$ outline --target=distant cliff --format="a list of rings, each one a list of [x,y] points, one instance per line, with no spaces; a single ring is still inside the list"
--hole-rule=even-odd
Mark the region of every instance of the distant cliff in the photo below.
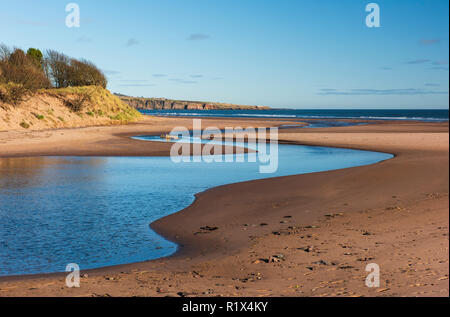
[[[120,98],[123,101],[129,105],[137,109],[152,110],[163,110],[167,109],[178,110],[260,110],[269,109],[269,107],[255,106],[238,105],[225,103],[209,102],[195,101],[189,101],[173,100],[161,98],[146,98],[130,97],[117,94]]]

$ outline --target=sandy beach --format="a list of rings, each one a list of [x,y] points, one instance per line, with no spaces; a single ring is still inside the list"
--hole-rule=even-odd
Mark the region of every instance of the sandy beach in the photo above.
[[[270,296],[449,296],[449,168],[449,123],[398,122],[384,121],[358,126],[309,129],[282,129],[279,135],[280,142],[368,150],[395,154],[393,159],[372,165],[318,173],[275,178],[221,186],[198,194],[194,203],[186,209],[152,223],[151,227],[163,236],[179,245],[179,251],[173,256],[157,260],[98,269],[82,272],[81,287],[69,289],[65,285],[65,274],[38,275],[0,278],[0,296]],[[170,144],[132,140],[130,136],[167,132],[176,126],[192,127],[192,118],[159,118],[149,117],[142,121],[127,125],[23,132],[13,131],[0,133],[0,158],[32,156],[167,156],[170,150]],[[293,122],[287,120],[233,119],[203,119],[203,126],[227,127],[232,126],[276,126]],[[379,264],[382,282],[379,288],[368,288],[365,284],[367,273],[364,268],[370,263]],[[200,230],[206,226],[218,228],[213,231]]]

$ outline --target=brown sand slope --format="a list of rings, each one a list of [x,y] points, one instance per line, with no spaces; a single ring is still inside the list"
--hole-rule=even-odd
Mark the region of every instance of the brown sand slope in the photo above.
[[[357,148],[395,153],[394,159],[369,166],[319,173],[255,181],[218,187],[198,195],[196,202],[183,211],[160,220],[152,224],[153,229],[183,246],[175,256],[161,260],[90,271],[79,289],[65,289],[63,275],[38,276],[24,279],[4,278],[0,285],[0,296],[26,295],[89,296],[103,295],[120,296],[177,296],[181,295],[280,296],[396,296],[448,296],[448,124],[402,123],[387,123],[377,125],[307,130],[290,130],[280,134],[280,139],[298,143]],[[369,263],[378,263],[381,270],[381,288],[371,290],[365,286],[365,266]],[[7,153],[19,153],[16,145],[26,141],[12,141],[5,136]],[[173,119],[159,119],[169,126],[181,122]],[[219,227],[214,231],[200,230],[202,226]],[[89,148],[88,142],[79,141],[79,146]],[[92,134],[83,129],[74,135]],[[141,135],[143,126],[134,132]]]
[[[5,104],[0,101],[0,132],[13,131],[21,132],[60,128],[70,128],[92,126],[121,124],[137,120],[141,118],[140,113],[123,102],[107,90],[100,87],[92,86],[84,87],[72,87],[66,88],[41,90],[20,104],[15,106]],[[81,109],[76,108],[78,105]]]

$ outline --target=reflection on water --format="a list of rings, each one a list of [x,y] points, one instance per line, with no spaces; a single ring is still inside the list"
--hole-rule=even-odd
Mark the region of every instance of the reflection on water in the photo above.
[[[217,185],[254,179],[327,170],[374,163],[392,157],[388,154],[328,148],[281,145],[279,149],[279,171],[275,174],[258,174],[258,163],[187,163],[175,164],[167,157],[143,158],[99,158],[49,157],[0,159],[0,275],[11,275],[63,271],[68,263],[78,263],[84,269],[141,261],[171,255],[177,246],[154,233],[149,227],[149,223],[164,216],[175,212],[191,204],[196,193]]]
[[[74,158],[40,157],[28,157],[24,158],[10,158],[0,159],[0,189],[11,190],[15,188],[32,187],[39,186],[46,182],[50,179],[52,183],[57,175],[53,174],[58,172],[58,168],[65,168],[65,165],[69,164],[76,165],[84,165],[82,170],[91,171],[85,175],[91,175],[91,177],[101,177],[102,174],[96,173],[98,167],[104,163],[105,159],[101,158],[94,158],[90,160],[82,160]]]

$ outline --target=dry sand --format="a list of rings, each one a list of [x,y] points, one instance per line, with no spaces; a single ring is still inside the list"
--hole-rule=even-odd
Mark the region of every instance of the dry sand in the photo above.
[[[218,187],[199,194],[194,204],[180,212],[157,221],[151,225],[155,230],[181,246],[179,252],[168,258],[83,272],[80,289],[65,288],[65,274],[42,275],[27,277],[8,277],[0,279],[0,296],[372,296],[449,296],[448,204],[449,166],[448,123],[385,122],[377,124],[341,128],[280,130],[280,140],[300,144],[321,145],[372,150],[396,154],[396,158],[373,165],[326,172],[254,181]],[[149,118],[143,122],[127,126],[87,128],[24,133],[12,132],[0,133],[0,157],[45,155],[167,155],[170,145],[129,140],[128,136],[168,131],[174,126],[191,125],[192,119]],[[259,126],[280,123],[276,121],[207,119],[203,126],[214,125],[220,128],[231,124]],[[369,289],[365,285],[367,263],[378,263],[381,271],[381,287]],[[200,230],[203,226],[218,227],[215,231]]]

